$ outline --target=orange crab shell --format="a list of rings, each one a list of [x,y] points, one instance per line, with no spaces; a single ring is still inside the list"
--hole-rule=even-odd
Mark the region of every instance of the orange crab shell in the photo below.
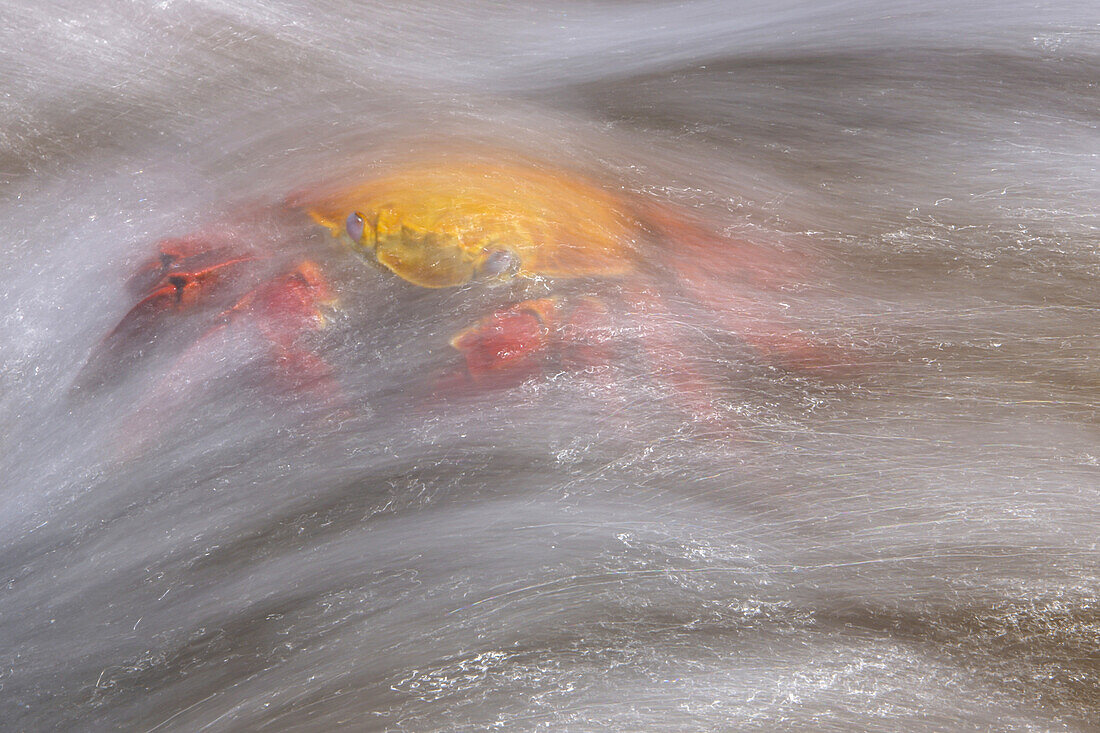
[[[361,216],[363,231],[353,245],[372,251],[379,262],[410,283],[426,287],[460,286],[481,274],[488,257],[503,250],[515,259],[518,276],[560,278],[621,276],[636,269],[638,258],[634,248],[644,229],[625,200],[584,177],[532,163],[474,160],[443,160],[394,169],[307,206],[310,216],[339,238],[348,239],[347,223],[349,215]]]

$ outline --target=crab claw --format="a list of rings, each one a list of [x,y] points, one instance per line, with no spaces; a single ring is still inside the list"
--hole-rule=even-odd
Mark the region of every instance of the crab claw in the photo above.
[[[597,299],[586,297],[574,301],[558,298],[547,298],[528,300],[497,310],[454,336],[449,343],[463,356],[464,368],[451,371],[435,378],[431,392],[433,401],[493,389],[509,389],[551,370],[577,372],[612,364],[613,357],[607,326],[610,316],[606,304]]]
[[[551,298],[523,302],[495,312],[457,334],[449,343],[465,357],[468,374],[475,383],[491,386],[513,386],[540,372],[542,355],[551,342],[553,317],[557,305]]]
[[[114,376],[126,373],[146,356],[168,318],[205,306],[213,307],[224,306],[222,298],[239,279],[256,257],[250,254],[231,254],[223,248],[216,248],[199,238],[162,241],[159,255],[147,261],[127,283],[127,289],[140,298],[96,348],[82,369],[76,381],[78,388],[102,389]]]
[[[158,246],[158,254],[142,263],[126,283],[126,289],[134,297],[143,297],[163,286],[170,278],[179,276],[197,280],[211,280],[212,274],[241,263],[254,261],[257,256],[232,250],[229,246],[216,244],[209,238],[196,236],[163,240]]]

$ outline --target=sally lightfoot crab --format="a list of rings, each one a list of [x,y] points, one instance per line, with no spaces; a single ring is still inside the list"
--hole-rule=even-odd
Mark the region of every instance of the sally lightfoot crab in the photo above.
[[[801,261],[789,253],[720,236],[683,210],[614,189],[597,180],[535,161],[502,154],[489,156],[441,155],[374,172],[355,185],[293,198],[288,214],[305,214],[345,246],[406,282],[423,289],[485,289],[498,304],[451,336],[456,368],[438,380],[437,390],[505,388],[552,373],[610,367],[624,356],[624,333],[640,346],[630,355],[673,394],[681,409],[693,417],[710,417],[721,377],[701,369],[691,347],[700,312],[714,328],[735,336],[761,358],[792,369],[818,369],[833,363],[837,354],[788,324],[779,301],[785,289],[803,280]],[[169,400],[177,385],[200,380],[213,352],[224,362],[236,344],[251,344],[273,389],[329,395],[336,393],[334,369],[310,350],[306,335],[324,325],[324,308],[336,301],[321,267],[309,260],[283,262],[238,227],[168,241],[130,277],[129,290],[136,303],[93,353],[81,377],[82,384],[96,386],[142,362],[163,332],[182,333],[158,380],[141,403],[143,411]]]

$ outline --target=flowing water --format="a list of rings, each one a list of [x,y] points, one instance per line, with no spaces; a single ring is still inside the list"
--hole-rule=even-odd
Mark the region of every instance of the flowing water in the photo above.
[[[1100,441],[1100,247],[1100,12],[1094,2],[739,2],[396,3],[187,1],[17,2],[0,9],[0,725],[3,730],[318,730],[1091,730],[1100,725]],[[839,348],[849,367],[830,377],[775,367],[689,307],[677,309],[671,332],[686,359],[713,376],[720,427],[693,421],[642,349],[611,370],[547,372],[520,385],[428,405],[413,392],[452,359],[447,336],[493,306],[485,288],[422,291],[366,264],[284,205],[290,196],[355,180],[374,167],[440,147],[508,150],[597,178],[629,199],[691,212],[718,231],[803,257],[801,280],[769,295],[794,325]],[[310,343],[332,369],[340,404],[274,388],[248,347],[229,339],[202,354],[167,401],[148,396],[172,360],[107,361],[101,389],[75,387],[88,356],[135,303],[124,284],[162,239],[204,230],[233,220],[236,239],[288,261],[316,261],[340,300]],[[179,354],[195,336],[167,326],[154,336],[163,354]],[[141,443],[128,438],[138,405],[155,403]],[[631,313],[621,313],[619,337],[632,340]]]

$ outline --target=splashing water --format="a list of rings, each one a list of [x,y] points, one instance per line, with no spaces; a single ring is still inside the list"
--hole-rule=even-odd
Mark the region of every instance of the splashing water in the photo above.
[[[1098,339],[1097,8],[1087,1],[989,8],[977,3],[642,2],[321,4],[164,1],[159,3],[11,3],[0,34],[5,83],[0,98],[0,427],[0,620],[0,726],[14,730],[957,730],[1088,730],[1100,725]],[[828,378],[769,362],[727,321],[710,319],[688,291],[666,294],[661,314],[644,317],[600,284],[614,358],[571,370],[550,362],[508,386],[433,403],[416,392],[458,356],[447,340],[507,300],[501,287],[418,288],[344,247],[285,202],[348,184],[442,146],[507,150],[598,181],[618,200],[689,213],[719,236],[799,259],[798,275],[759,297],[795,328],[847,354],[849,369]],[[226,301],[307,261],[321,272],[339,304],[294,339],[328,369],[332,391],[272,388],[269,344],[250,335],[282,322],[253,315],[210,330],[224,308],[172,319],[96,363],[98,388],[78,388],[90,357],[136,303],[126,284],[165,240],[211,232],[265,264]],[[694,421],[678,404],[676,372],[704,373],[720,426]],[[672,326],[664,353],[638,345],[661,318]]]

